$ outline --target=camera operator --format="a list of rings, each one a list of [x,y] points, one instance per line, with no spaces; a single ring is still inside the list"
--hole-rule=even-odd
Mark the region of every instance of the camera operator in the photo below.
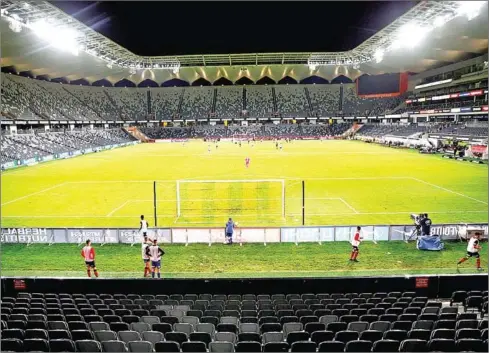
[[[429,219],[428,214],[424,213],[423,217],[420,222],[422,236],[429,236],[431,232],[431,228],[432,222],[430,218]]]

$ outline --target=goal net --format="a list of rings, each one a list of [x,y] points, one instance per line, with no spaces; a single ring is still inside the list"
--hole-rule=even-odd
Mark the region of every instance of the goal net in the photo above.
[[[177,213],[178,217],[200,217],[204,218],[215,217],[233,217],[240,216],[250,218],[262,216],[268,216],[285,217],[285,185],[284,180],[280,179],[266,180],[179,180],[176,185]]]

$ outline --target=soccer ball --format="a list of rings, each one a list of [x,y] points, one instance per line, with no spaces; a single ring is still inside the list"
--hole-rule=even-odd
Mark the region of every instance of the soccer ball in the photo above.
[[[235,226],[237,227],[239,225],[238,222],[235,222]]]

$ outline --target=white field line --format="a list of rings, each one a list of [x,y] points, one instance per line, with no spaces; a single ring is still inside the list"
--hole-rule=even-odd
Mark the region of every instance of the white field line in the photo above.
[[[217,202],[220,201],[264,201],[277,200],[281,202],[282,198],[216,198],[212,200]],[[345,204],[346,202],[340,198],[336,197],[323,197],[321,198],[306,198],[306,200],[338,200],[343,201]],[[182,202],[190,202],[205,201],[209,201],[209,197],[205,199],[197,199],[179,200]],[[128,201],[132,202],[153,202],[153,199],[134,199]],[[157,203],[162,202],[177,202],[177,199],[167,199],[163,200],[157,200]],[[302,200],[302,197],[287,198],[287,200]]]
[[[353,207],[343,199],[341,198],[338,199],[340,200],[349,208],[354,212],[357,214],[359,214],[359,212]]]
[[[417,178],[412,177],[411,179],[417,181],[431,186],[445,191],[451,193],[470,199],[483,204],[488,205],[488,202],[483,201],[466,195],[452,190],[448,189],[432,183],[427,182]]]
[[[349,216],[372,215],[385,215],[408,214],[414,213],[411,211],[404,211],[402,212],[359,212],[354,214],[350,212],[344,213],[308,213],[307,216]],[[55,215],[48,216],[44,215],[36,215],[32,216],[3,216],[0,218],[110,218],[104,215],[93,216],[63,215],[65,216]],[[473,211],[463,211],[458,210],[454,211],[426,211],[426,213],[433,214],[455,214],[478,213],[487,213],[487,211],[481,211],[477,210]],[[237,216],[242,218],[251,217],[257,218],[263,216],[254,214],[252,215],[241,215],[237,214]],[[175,214],[159,214],[157,217],[175,218]],[[206,218],[206,216],[201,214],[195,215],[189,214],[180,217],[195,217]],[[229,213],[224,214],[213,214],[208,217],[228,217]],[[280,213],[266,213],[266,217],[276,216],[279,217],[283,215]],[[109,216],[112,218],[134,218],[134,216]],[[287,213],[286,216],[295,216],[302,215],[302,213]]]
[[[68,183],[60,183],[48,188],[20,197],[16,199],[11,200],[1,204],[1,206],[5,206],[5,205],[25,199],[33,196],[50,190],[66,185]]]
[[[273,182],[282,181],[282,179],[298,181],[302,180],[303,178],[295,177],[287,177],[281,176],[277,178],[269,178],[271,177],[260,179],[256,179],[256,175],[252,175],[249,179],[243,179],[239,180],[235,179],[228,180],[230,179],[217,179],[207,180],[203,177],[183,179],[167,179],[139,180],[115,180],[93,181],[95,180],[87,181],[70,181],[63,184],[87,184],[110,183],[144,183],[156,181],[159,182],[163,182],[190,181],[196,180],[200,182],[234,182],[243,181],[248,182],[252,181],[267,182]],[[407,177],[346,177],[304,178],[304,181],[313,180],[391,180],[412,179],[416,178],[405,176]],[[232,176],[232,174],[225,174],[228,176]]]
[[[123,203],[123,204],[118,207],[114,209],[108,214],[107,215],[106,217],[109,217],[114,213],[125,206],[126,205],[132,201],[133,200],[127,200],[127,201]]]
[[[404,268],[378,269],[356,269],[349,267],[339,270],[295,270],[291,269],[278,271],[246,272],[224,272],[220,273],[210,272],[164,272],[164,267],[162,267],[162,279],[166,273],[171,278],[183,278],[192,276],[203,277],[224,277],[222,278],[237,276],[243,277],[249,274],[249,278],[273,277],[274,274],[297,274],[298,277],[300,274],[343,273],[355,272],[356,273],[373,273],[371,272],[385,273],[407,271],[407,274],[399,273],[399,275],[412,276],[413,272],[417,276],[428,275],[420,271],[449,271],[449,275],[457,271],[454,267],[420,269]],[[45,278],[71,278],[84,279],[88,281],[93,281],[93,279],[82,275],[84,271],[66,271],[62,270],[42,271],[28,271],[21,271],[26,274],[32,273],[33,274],[46,274],[46,277],[35,275],[28,276],[26,277]],[[117,278],[133,276],[136,278],[141,278],[141,272],[116,272],[110,271],[101,273],[101,278]],[[55,272],[63,273],[66,276],[52,276]],[[472,270],[467,267],[459,269],[463,272]],[[245,244],[254,245],[259,243],[242,243]],[[263,274],[263,276],[258,276],[255,274]],[[482,271],[481,273],[487,273],[487,271]],[[272,276],[266,276],[271,273]],[[5,278],[10,276],[1,276]],[[296,276],[290,276],[291,279]],[[215,243],[216,246],[221,244]],[[185,245],[183,243],[177,245]],[[190,246],[195,245],[190,243]]]

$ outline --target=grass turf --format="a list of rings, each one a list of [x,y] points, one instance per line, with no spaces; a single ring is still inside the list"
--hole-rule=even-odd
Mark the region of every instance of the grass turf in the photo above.
[[[137,227],[139,215],[143,213],[153,226],[153,180],[157,180],[157,198],[158,226],[222,226],[228,216],[233,216],[242,227],[253,226],[301,225],[301,180],[305,180],[306,214],[306,225],[344,225],[403,224],[410,223],[409,213],[429,212],[433,223],[488,222],[488,201],[487,166],[443,159],[439,156],[421,155],[412,151],[393,149],[355,141],[297,141],[284,145],[284,151],[277,151],[273,142],[258,143],[253,147],[245,143],[240,147],[229,142],[221,142],[218,149],[212,146],[211,152],[207,152],[207,142],[193,141],[186,144],[144,144],[3,172],[1,185],[2,227]],[[285,179],[285,218],[281,214],[281,183],[200,184],[195,187],[181,186],[182,215],[177,217],[176,179],[210,180],[221,179]],[[251,168],[244,167],[244,157],[251,157]]]
[[[456,264],[460,257],[465,255],[466,243],[445,243],[446,250],[439,252],[417,251],[414,243],[392,242],[366,243],[362,244],[358,263],[349,262],[351,247],[348,242],[322,243],[302,243],[297,246],[291,243],[269,244],[265,247],[261,244],[246,244],[241,247],[237,245],[229,246],[220,244],[211,246],[201,244],[164,246],[165,252],[162,263],[162,272],[164,278],[246,278],[269,277],[322,277],[432,274],[477,273],[474,258],[457,268]],[[3,244],[2,249],[2,276],[77,277],[86,277],[83,259],[80,255],[80,247],[70,244],[56,244],[52,246],[37,244],[28,247],[22,244]],[[96,244],[96,263],[102,277],[125,278],[133,278],[142,277],[143,264],[141,258],[141,249],[139,245],[134,246],[119,244],[101,246]],[[485,246],[481,253],[482,266],[486,270],[488,250]]]

